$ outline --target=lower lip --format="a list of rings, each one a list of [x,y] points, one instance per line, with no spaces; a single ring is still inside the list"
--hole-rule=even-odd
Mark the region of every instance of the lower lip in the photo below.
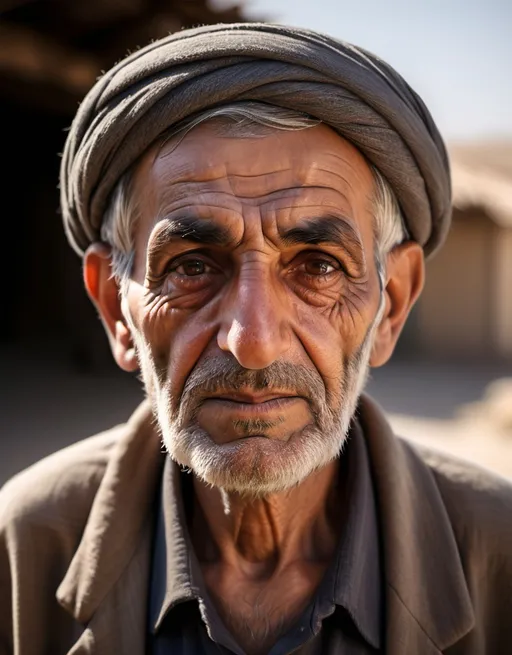
[[[305,402],[301,397],[281,397],[262,402],[257,403],[239,402],[231,400],[219,398],[210,398],[206,400],[202,404],[204,408],[208,407],[227,412],[247,416],[262,416],[288,410],[299,402]]]

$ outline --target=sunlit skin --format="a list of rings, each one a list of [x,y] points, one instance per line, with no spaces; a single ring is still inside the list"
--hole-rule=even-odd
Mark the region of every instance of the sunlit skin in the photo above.
[[[144,342],[159,379],[152,384],[167,387],[176,404],[191,371],[209,356],[233,357],[245,369],[262,370],[279,360],[311,368],[321,377],[330,404],[337,407],[345,360],[358,350],[379,307],[380,289],[375,260],[372,206],[373,180],[368,164],[356,149],[324,125],[293,132],[275,132],[259,139],[221,137],[209,123],[193,129],[180,143],[147,152],[134,174],[133,193],[140,215],[135,232],[135,262],[127,293],[121,304],[116,282],[110,276],[110,249],[99,243],[90,247],[85,258],[85,279],[88,292],[101,313],[117,363],[128,372],[138,368],[135,344]],[[304,609],[325,572],[343,525],[343,485],[338,486],[339,463],[337,459],[286,492],[252,500],[235,493],[226,495],[194,478],[197,507],[189,527],[210,593],[235,638],[248,653],[264,653]],[[312,420],[310,406],[291,389],[260,392],[243,388],[203,403],[196,419],[216,443],[227,448],[243,439],[239,467],[269,466]],[[391,355],[401,328],[423,285],[423,255],[419,245],[409,242],[395,248],[387,258],[384,314],[376,333],[370,362],[374,367],[384,364]],[[244,426],[263,418],[270,424],[264,437],[248,434]]]

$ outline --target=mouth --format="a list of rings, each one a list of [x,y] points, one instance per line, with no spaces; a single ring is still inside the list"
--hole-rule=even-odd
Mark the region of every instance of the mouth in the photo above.
[[[205,399],[206,400],[211,401],[210,400],[223,402],[234,403],[244,405],[255,405],[271,403],[275,401],[286,401],[299,398],[296,394],[284,392],[261,393],[237,392],[225,393],[216,396],[212,396]]]
[[[291,435],[311,422],[311,412],[307,398],[284,390],[261,390],[243,389],[234,391],[224,391],[203,399],[198,410],[197,418],[200,426],[207,430],[210,435],[219,444],[231,442],[240,438],[260,436],[273,440],[286,441]]]
[[[210,408],[222,413],[227,413],[246,418],[268,416],[274,414],[279,414],[289,409],[294,405],[303,400],[300,396],[267,396],[263,398],[256,399],[252,398],[243,399],[229,395],[229,396],[210,397],[204,400],[202,405],[205,409]]]

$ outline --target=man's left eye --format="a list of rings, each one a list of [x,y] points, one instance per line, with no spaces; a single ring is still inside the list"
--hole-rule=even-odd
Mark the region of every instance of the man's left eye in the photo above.
[[[304,263],[304,269],[307,274],[316,276],[320,276],[329,274],[337,270],[337,267],[330,261],[323,259],[312,259]]]
[[[199,259],[192,259],[185,261],[183,261],[172,270],[180,275],[189,276],[198,276],[203,274],[207,272],[210,267],[203,261]]]

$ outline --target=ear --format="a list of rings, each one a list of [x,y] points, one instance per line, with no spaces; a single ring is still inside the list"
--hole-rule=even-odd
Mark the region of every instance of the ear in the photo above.
[[[112,273],[111,261],[111,248],[103,243],[92,243],[85,253],[83,263],[84,282],[88,295],[98,311],[108,337],[114,358],[119,367],[128,372],[132,372],[138,370],[138,363],[130,329],[122,312],[119,286]]]
[[[422,291],[424,283],[424,257],[423,250],[420,245],[412,241],[408,241],[393,248],[387,257],[386,284],[384,292],[385,296],[385,309],[380,323],[375,335],[370,361],[370,365],[374,367],[381,366],[387,362],[392,355],[400,333],[413,306]]]

